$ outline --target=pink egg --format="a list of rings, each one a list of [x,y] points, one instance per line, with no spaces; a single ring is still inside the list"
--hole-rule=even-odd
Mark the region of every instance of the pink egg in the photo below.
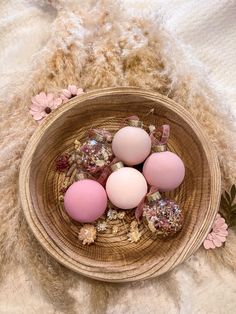
[[[165,152],[160,152],[151,154],[145,162],[143,168],[143,173],[146,179],[150,185],[156,187],[161,191],[169,191],[174,189],[178,187],[182,182],[184,178],[185,174],[185,167],[183,161],[175,154],[166,150]]]
[[[128,165],[135,165],[143,162],[147,157],[150,153],[151,149],[151,140],[147,132],[141,128],[137,127],[130,126],[126,126],[119,130],[114,136],[112,144],[112,149],[116,157],[123,162]]]
[[[112,173],[108,178],[106,185],[106,189],[108,197],[113,204],[119,208],[124,209],[129,209],[137,207],[140,202],[147,193],[147,184],[145,179],[143,175],[137,170],[133,168],[128,167],[124,167]]]
[[[97,182],[93,180],[87,179],[83,179],[85,180],[78,181],[72,184],[65,193],[64,202],[65,209],[69,216],[75,220],[84,223],[89,223],[94,221],[104,214],[107,206],[107,196],[105,190],[102,185]]]

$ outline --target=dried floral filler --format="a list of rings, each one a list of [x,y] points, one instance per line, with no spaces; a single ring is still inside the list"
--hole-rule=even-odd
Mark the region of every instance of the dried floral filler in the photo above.
[[[113,234],[119,234],[119,227],[114,222],[122,222],[129,215],[130,226],[127,231],[127,240],[134,242],[140,241],[141,235],[139,227],[142,223],[149,231],[162,238],[171,237],[181,230],[183,223],[183,213],[178,204],[171,200],[162,197],[159,191],[169,191],[175,189],[182,183],[185,173],[184,163],[176,154],[167,151],[167,143],[169,136],[169,125],[164,125],[159,128],[152,126],[149,130],[149,134],[144,128],[143,124],[136,115],[123,120],[123,126],[115,133],[114,137],[105,129],[93,129],[88,131],[87,137],[82,144],[76,139],[74,150],[69,154],[59,156],[56,160],[56,170],[60,172],[67,172],[67,176],[71,177],[68,186],[63,186],[60,200],[64,199],[65,210],[70,217],[81,224],[78,238],[84,245],[93,243],[96,239],[99,232],[109,232]],[[132,167],[144,162],[143,173]]]

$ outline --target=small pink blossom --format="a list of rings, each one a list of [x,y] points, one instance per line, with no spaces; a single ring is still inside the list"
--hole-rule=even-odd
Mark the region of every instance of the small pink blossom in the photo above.
[[[219,214],[217,214],[216,218],[213,225],[211,232],[209,233],[207,237],[204,241],[203,245],[205,249],[213,249],[217,247],[221,247],[226,240],[228,233],[227,228],[228,230],[228,226],[225,222],[225,219]]]
[[[62,102],[62,98],[55,98],[54,94],[50,93],[46,94],[45,92],[41,92],[32,98],[32,103],[30,108],[30,112],[34,119],[40,123],[45,117],[59,106],[60,106]]]
[[[78,88],[74,85],[68,85],[67,89],[63,89],[62,91],[61,98],[63,101],[63,102],[67,102],[70,98],[80,95],[84,93],[82,88]]]

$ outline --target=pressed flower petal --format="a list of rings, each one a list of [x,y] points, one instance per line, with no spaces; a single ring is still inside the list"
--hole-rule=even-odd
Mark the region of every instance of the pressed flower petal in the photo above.
[[[40,114],[41,114],[41,110],[39,113],[39,111],[35,111],[30,109],[31,110],[29,110],[31,115]]]
[[[56,100],[55,98],[51,107],[52,109],[56,109],[57,107],[61,105],[62,101],[62,99],[61,98],[57,98]]]
[[[45,107],[43,102],[41,101],[42,102],[36,101],[36,100],[32,98],[31,101],[33,105],[38,107],[43,108]]]
[[[215,237],[212,241],[215,246],[217,247],[221,247],[223,243],[218,239],[216,238]]]
[[[70,85],[69,84],[68,89],[71,93],[72,95],[76,95],[77,93],[77,87],[74,85]]]
[[[220,230],[224,230],[228,229],[228,226],[225,222],[224,224],[218,227],[214,227],[213,230],[214,231],[218,232]]]
[[[31,110],[38,112],[42,112],[45,108],[39,104],[35,105],[37,104],[32,103],[30,107]]]
[[[69,90],[65,89],[64,90],[63,88],[62,93],[67,99],[70,98],[71,98],[71,92]]]
[[[214,226],[218,226],[219,227],[225,223],[225,219],[223,218],[219,218],[215,221]]]
[[[46,94],[43,92],[40,93],[36,95],[34,96],[36,97],[34,97],[37,102],[41,104],[44,104],[47,98]]]
[[[203,243],[204,248],[207,249],[214,249],[215,247],[215,246],[212,241],[206,239]]]
[[[227,241],[226,240],[226,237],[218,234],[216,234],[215,238],[220,241],[223,242]]]
[[[64,103],[68,101],[69,99],[65,96],[62,94],[60,97]]]
[[[224,230],[228,229],[228,225],[226,223],[222,225],[220,229],[223,230]]]
[[[35,111],[32,115],[35,120],[39,120],[43,118],[44,117],[42,113],[36,112]]]
[[[212,241],[213,238],[212,233],[209,233],[207,237],[208,240]]]
[[[49,93],[47,96],[47,103],[50,108],[51,103],[53,102],[54,94],[53,93]]]
[[[36,100],[35,97],[32,97],[31,100],[32,103],[36,105],[41,105],[41,103]]]
[[[228,231],[226,230],[220,230],[220,231],[216,233],[219,235],[224,236],[228,236]]]
[[[79,95],[83,94],[84,92],[82,88],[79,88],[77,91],[76,95],[78,96]]]

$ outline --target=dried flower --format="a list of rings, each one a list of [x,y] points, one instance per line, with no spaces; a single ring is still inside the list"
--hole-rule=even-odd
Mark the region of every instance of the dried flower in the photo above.
[[[157,128],[153,125],[149,125],[149,129],[150,133],[154,132],[156,129]]]
[[[101,232],[106,230],[107,228],[107,222],[105,221],[101,221],[97,223],[97,231]]]
[[[138,227],[138,223],[137,220],[133,220],[130,225],[130,232],[128,234],[128,239],[131,243],[136,242],[138,242],[141,237],[141,234]]]
[[[210,233],[208,235],[203,244],[205,249],[213,249],[217,247],[221,247],[226,240],[227,235],[228,237],[228,232],[227,230],[228,226],[225,222],[225,219],[219,214],[217,214],[216,218],[212,227],[212,229]]]
[[[171,200],[167,199],[159,199],[161,200],[152,201],[144,204],[143,209],[143,216],[144,220],[147,224],[149,229],[154,233],[160,237],[166,237],[175,235],[176,233],[180,231],[183,225],[184,216],[182,211],[178,204]]]
[[[64,200],[64,196],[63,195],[59,195],[59,201],[63,201]]]
[[[81,146],[81,142],[77,139],[74,141],[74,146],[75,150],[79,150]]]
[[[130,229],[133,230],[138,227],[138,223],[137,220],[133,220],[130,225]]]
[[[79,240],[83,241],[83,245],[90,244],[94,242],[96,238],[97,234],[96,228],[92,225],[90,224],[86,224],[80,229],[79,236]]]
[[[138,228],[134,228],[136,229],[130,230],[130,232],[128,234],[128,239],[131,243],[135,242],[138,242],[141,237],[141,233],[140,233]]]
[[[125,212],[123,211],[119,211],[117,214],[117,218],[121,220],[124,218],[125,214]]]
[[[117,219],[117,211],[112,209],[109,209],[107,213],[107,216],[109,220],[113,220]]]
[[[62,98],[55,98],[54,94],[52,93],[46,94],[45,92],[41,92],[32,98],[32,103],[30,108],[30,112],[34,119],[40,123],[44,118],[59,106],[60,106],[62,102]]]
[[[64,103],[68,101],[70,99],[76,96],[80,95],[84,93],[82,88],[78,88],[74,85],[68,85],[67,89],[63,89],[62,91],[61,98],[62,99]]]
[[[58,156],[55,162],[56,170],[60,172],[66,172],[69,168],[69,155],[67,154],[62,155]]]
[[[117,225],[116,225],[112,227],[112,234],[117,234],[119,229]]]

